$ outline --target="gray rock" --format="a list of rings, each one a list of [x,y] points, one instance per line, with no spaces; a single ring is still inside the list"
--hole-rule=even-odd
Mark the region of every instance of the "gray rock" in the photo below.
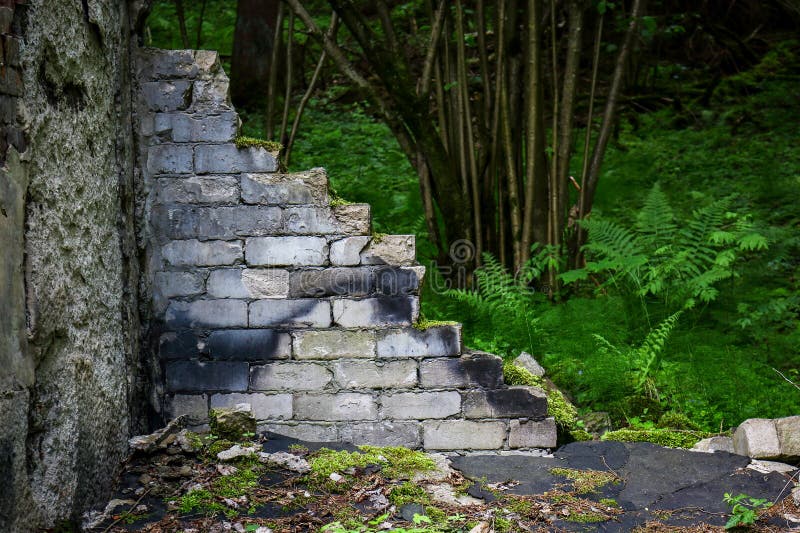
[[[130,448],[136,451],[147,453],[151,453],[159,449],[164,449],[174,438],[178,434],[184,429],[188,420],[188,416],[180,416],[170,421],[165,427],[147,435],[141,435],[132,437],[129,441]]]
[[[514,365],[524,368],[537,377],[543,377],[545,374],[545,370],[528,352],[521,352],[520,355],[513,360]]]
[[[780,443],[774,420],[770,419],[747,419],[736,430],[734,434],[733,439],[735,453],[755,458],[761,458],[765,459],[774,458],[778,458],[781,454]]]
[[[242,446],[237,444],[226,450],[220,451],[217,455],[217,459],[223,461],[230,461],[237,458],[250,456],[256,454],[258,451],[258,447],[254,446]]]
[[[277,465],[288,470],[303,474],[310,472],[311,468],[308,462],[303,458],[287,452],[279,452],[271,453],[259,452],[259,461],[266,463],[276,464]]]
[[[747,468],[763,474],[767,474],[773,472],[788,474],[797,470],[797,467],[780,462],[761,460],[753,460],[747,467]]]
[[[717,436],[703,439],[695,444],[692,448],[693,451],[708,452],[712,453],[718,451],[722,451],[730,453],[734,453],[734,446],[732,437]]]

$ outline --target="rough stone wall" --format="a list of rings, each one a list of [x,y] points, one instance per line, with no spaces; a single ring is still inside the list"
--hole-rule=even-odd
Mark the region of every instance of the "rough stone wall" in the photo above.
[[[425,269],[416,263],[414,236],[405,235],[373,237],[369,205],[330,203],[327,177],[322,168],[292,175],[281,172],[275,154],[262,147],[236,148],[239,119],[229,103],[227,79],[214,52],[142,50],[139,58],[141,158],[146,190],[147,243],[154,344],[165,370],[165,416],[189,414],[199,426],[207,421],[209,408],[250,403],[262,429],[315,441],[341,440],[362,443],[445,449],[490,449],[555,446],[555,424],[547,415],[546,398],[540,389],[504,386],[501,359],[489,354],[462,351],[460,325],[446,325],[417,330],[420,288]]]
[[[131,417],[138,355],[138,331],[135,299],[137,278],[132,217],[133,158],[130,119],[129,33],[126,2],[111,0],[0,0],[0,164],[0,456],[0,532],[37,530],[77,516],[104,496],[127,450],[127,438],[136,421]]]

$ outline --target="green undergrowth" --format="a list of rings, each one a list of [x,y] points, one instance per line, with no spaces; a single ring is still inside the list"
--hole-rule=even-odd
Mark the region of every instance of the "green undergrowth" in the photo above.
[[[699,441],[712,435],[708,433],[695,431],[660,428],[648,429],[640,429],[625,428],[607,432],[602,435],[601,440],[624,442],[648,442],[671,448],[691,448]]]
[[[390,479],[410,479],[415,473],[435,469],[435,463],[425,453],[402,447],[385,447],[359,446],[359,451],[349,452],[345,450],[337,451],[323,448],[309,457],[311,471],[307,476],[307,480],[311,485],[323,487],[335,491],[344,489],[346,484],[330,480],[331,473],[343,476],[346,481],[350,477],[346,471],[352,468],[364,468],[370,465],[380,466],[382,475]]]

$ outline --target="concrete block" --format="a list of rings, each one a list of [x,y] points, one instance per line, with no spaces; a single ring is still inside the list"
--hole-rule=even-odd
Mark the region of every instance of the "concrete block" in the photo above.
[[[337,234],[361,235],[370,233],[370,225],[369,212],[362,207],[358,210],[353,209],[343,210],[339,207],[332,209],[328,207],[287,207],[284,211],[284,217],[286,222],[285,229],[286,233],[302,235],[314,235]],[[365,220],[357,219],[353,213],[367,217]],[[340,206],[351,208],[359,204],[355,204],[348,206]],[[336,213],[343,213],[339,219]]]
[[[334,377],[340,387],[346,389],[375,388],[373,389],[411,388],[417,386],[417,363],[413,360],[383,361],[364,361],[340,360],[333,364]]]
[[[210,273],[208,281],[208,295],[216,298],[286,298],[289,294],[289,284],[290,274],[287,270],[279,269],[225,269],[215,270]]]
[[[557,434],[555,422],[553,418],[548,418],[541,420],[531,420],[523,419],[510,421],[509,439],[508,444],[510,448],[555,448],[557,443]]]
[[[325,388],[331,381],[333,376],[329,369],[320,364],[300,362],[286,362],[284,363],[273,363],[251,367],[250,384],[251,390],[262,391],[272,390],[277,391],[317,390]]]
[[[780,457],[780,443],[774,420],[770,419],[761,419],[755,418],[746,420],[739,425],[733,436],[735,453],[759,459],[767,459]]]
[[[231,142],[236,138],[239,126],[239,119],[237,114],[233,111],[210,115],[202,114],[192,115],[185,113],[157,113],[154,118],[154,130],[157,134],[166,136],[174,142]]]
[[[145,82],[141,84],[141,94],[150,110],[165,112],[183,110],[187,109],[191,105],[192,97],[192,82],[184,80],[172,80],[166,81]]]
[[[388,446],[402,446],[410,448],[418,448],[421,444],[420,423],[413,421],[399,421],[386,420],[382,421],[349,423],[339,425],[339,439],[344,442],[348,442],[357,445]]]
[[[368,235],[371,234],[371,208],[369,204],[347,204],[335,206],[332,210],[342,234]]]
[[[229,174],[245,172],[274,172],[278,169],[277,157],[263,148],[255,147],[239,149],[233,144],[221,144],[219,145],[198,145],[195,149],[195,169],[198,174],[217,173],[225,173]]]
[[[263,237],[246,239],[246,259],[248,264],[258,266],[296,266],[323,265],[327,262],[328,248],[326,240],[320,237]]]
[[[248,380],[248,364],[244,362],[225,362],[176,361],[165,364],[166,387],[169,392],[195,391],[205,392],[214,391],[242,392],[247,390]]]
[[[184,174],[193,172],[192,153],[193,155],[192,147],[187,145],[169,144],[160,144],[148,148],[146,169],[151,175],[164,174]]]
[[[330,246],[330,260],[332,265],[339,266],[352,266],[360,264],[360,253],[372,238],[368,236],[352,236],[337,240],[332,242]]]
[[[209,266],[232,265],[242,262],[244,256],[243,247],[241,241],[208,241],[202,242],[192,239],[193,240],[172,241],[162,247],[162,257],[172,266]]]
[[[417,297],[409,296],[392,297],[386,296],[378,296],[359,300],[343,299],[333,299],[333,317],[336,324],[343,327],[398,326],[413,324],[419,317],[419,301]]]
[[[250,327],[277,326],[306,327],[318,327],[325,328],[331,326],[330,302],[324,300],[308,299],[286,300],[271,300],[260,300],[250,303]]]
[[[141,79],[180,78],[194,78],[198,72],[198,66],[195,61],[195,57],[191,50],[137,49],[136,64],[137,76]]]
[[[506,389],[468,391],[463,393],[463,413],[466,418],[508,418],[523,417],[533,419],[541,419],[547,417],[547,398],[542,390],[534,387],[511,387]]]
[[[170,298],[178,296],[190,296],[202,293],[205,289],[205,280],[202,272],[192,271],[188,272],[184,271],[171,271],[167,272],[156,272],[154,276],[155,291],[162,296],[166,298]]]
[[[208,203],[219,204],[236,204],[239,200],[238,182],[235,177],[221,176],[201,177],[193,176],[186,178],[162,178],[157,181],[156,190],[156,203],[162,204],[173,203],[183,203],[204,204]]]
[[[314,169],[307,172],[291,174],[243,174],[241,178],[242,196],[244,202],[252,204],[287,205],[327,204],[327,177],[322,169]]]
[[[504,446],[506,439],[506,423],[499,421],[437,420],[422,421],[423,431],[423,446],[429,450],[463,450],[498,449]]]
[[[350,297],[367,296],[375,292],[376,275],[371,268],[351,268],[337,267],[339,268],[315,269],[297,270],[292,273],[290,285],[290,297],[299,297],[352,296]]]
[[[372,395],[359,393],[334,393],[330,394],[308,393],[295,393],[294,398],[294,415],[296,419],[305,420],[336,421],[361,420],[371,420],[377,418],[377,407],[375,399]]]
[[[415,357],[438,356],[458,356],[461,352],[461,325],[446,325],[431,327],[421,330],[413,328],[386,330],[379,333],[378,338],[378,357]]]
[[[248,329],[246,330],[217,330],[211,332],[205,344],[205,352],[213,358],[219,360],[261,361],[271,359],[289,359],[291,352],[291,338],[289,333],[276,331],[268,329]]]
[[[407,392],[381,396],[381,411],[382,417],[390,419],[425,419],[446,418],[461,412],[461,395],[453,390],[444,392]]]
[[[307,442],[336,442],[339,440],[337,427],[333,424],[329,423],[267,423],[258,425],[258,432],[268,432]]]
[[[310,359],[370,358],[375,356],[375,331],[351,331],[335,329],[322,331],[298,331],[292,332],[293,340],[293,350],[294,358],[299,360]]]
[[[777,434],[780,445],[781,457],[785,460],[795,460],[800,457],[800,416],[793,416],[789,417],[779,418],[774,420]]]
[[[213,300],[198,300],[191,302],[182,302],[174,301],[169,304],[165,317],[166,324],[171,327],[185,327],[192,328],[205,327],[214,328],[237,327],[247,327],[247,303],[240,300],[215,299]]]
[[[205,349],[205,341],[197,333],[190,331],[182,331],[180,332],[166,332],[159,337],[159,356],[163,359],[188,359],[199,356]]]
[[[422,284],[425,268],[423,267],[400,267],[386,266],[384,267],[373,267],[377,292],[384,295],[389,296],[415,295],[419,293]]]
[[[287,420],[292,418],[292,394],[239,393],[233,393],[229,394],[216,394],[212,395],[210,400],[211,408],[231,408],[241,403],[246,403],[250,405],[254,417],[258,420]]]
[[[184,394],[168,395],[165,399],[165,418],[172,419],[182,415],[188,416],[190,425],[198,425],[208,423],[209,421],[208,411],[209,411],[207,395],[203,394],[190,395]]]
[[[456,358],[438,358],[425,360],[420,363],[420,383],[423,388],[450,388],[476,386],[487,388],[500,388],[503,384],[502,361],[500,357],[488,354],[474,354]]]
[[[392,265],[413,265],[416,261],[415,235],[387,235],[379,239],[372,239],[368,245],[360,254],[361,263],[367,265],[379,265],[383,264]]]
[[[185,206],[156,206],[152,212],[152,219],[157,231],[171,239],[228,239],[238,236],[257,236],[275,234],[282,225],[281,211],[279,207],[256,206],[233,206],[211,207]]]

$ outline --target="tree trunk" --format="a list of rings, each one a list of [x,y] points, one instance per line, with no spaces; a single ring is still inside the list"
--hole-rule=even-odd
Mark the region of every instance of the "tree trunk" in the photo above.
[[[268,81],[277,19],[280,0],[238,0],[237,14],[231,63],[231,95],[233,103],[238,107],[253,109],[263,102]]]

